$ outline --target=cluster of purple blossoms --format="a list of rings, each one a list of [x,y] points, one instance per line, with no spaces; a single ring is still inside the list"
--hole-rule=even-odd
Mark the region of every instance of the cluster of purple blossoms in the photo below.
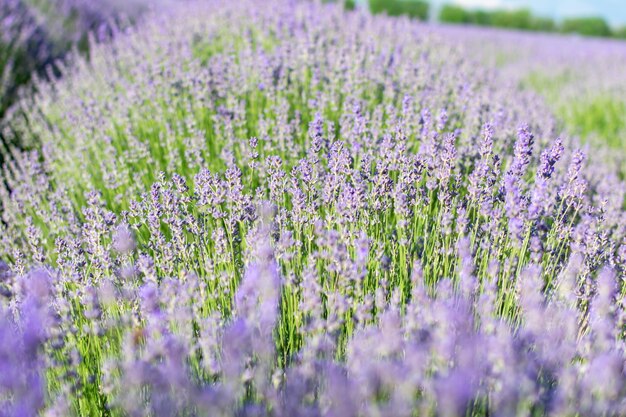
[[[490,415],[617,416],[626,414],[626,235],[625,184],[614,169],[558,131],[558,125],[537,97],[512,88],[494,72],[469,59],[443,38],[427,35],[420,23],[365,14],[308,1],[279,0],[270,7],[257,0],[186,3],[147,19],[135,29],[93,49],[90,62],[79,60],[62,79],[43,86],[27,106],[28,124],[15,124],[16,134],[37,138],[38,148],[14,152],[3,170],[0,287],[0,368],[16,378],[0,379],[0,401],[12,416],[38,410],[42,415],[215,416],[483,416]]]

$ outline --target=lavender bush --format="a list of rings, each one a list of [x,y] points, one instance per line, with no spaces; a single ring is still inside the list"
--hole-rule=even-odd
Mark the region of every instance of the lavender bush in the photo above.
[[[223,1],[186,4],[147,19],[140,28],[92,51],[91,61],[78,61],[62,80],[41,87],[32,102],[23,102],[29,118],[12,126],[17,134],[38,139],[40,149],[14,153],[5,169],[2,189],[2,307],[0,363],[2,374],[0,397],[4,414],[152,416],[437,416],[494,415],[617,416],[626,413],[624,281],[626,274],[625,184],[613,168],[569,138],[560,136],[554,119],[536,96],[522,92],[412,21],[344,12],[340,6],[282,0],[269,7],[257,0]]]

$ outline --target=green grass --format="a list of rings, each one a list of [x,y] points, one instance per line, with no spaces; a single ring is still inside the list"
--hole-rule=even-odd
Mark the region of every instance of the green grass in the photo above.
[[[609,92],[600,91],[571,96],[565,96],[561,93],[570,86],[580,81],[570,72],[564,72],[556,76],[550,76],[537,72],[533,72],[524,80],[523,85],[530,88],[545,97],[547,102],[569,132],[580,136],[583,141],[592,143],[602,146],[608,146],[613,149],[626,151],[626,97],[620,97]]]

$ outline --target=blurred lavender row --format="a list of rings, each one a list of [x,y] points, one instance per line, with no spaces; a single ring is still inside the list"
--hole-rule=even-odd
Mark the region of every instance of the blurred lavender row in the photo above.
[[[60,68],[54,62],[63,58],[74,48],[86,53],[90,33],[97,42],[109,39],[117,28],[136,18],[148,8],[148,2],[137,0],[124,1],[112,0],[101,1],[79,0],[0,0],[0,119],[18,98],[18,90],[27,86],[33,74],[48,79],[59,75]]]
[[[625,184],[618,168],[575,138],[565,135],[543,101],[445,38],[449,35],[408,20],[345,12],[342,7],[306,1],[224,1],[180,3],[165,14],[149,14],[141,26],[119,34],[112,43],[94,45],[89,60],[78,58],[61,79],[38,85],[37,94],[19,103],[26,117],[12,122],[10,135],[35,138],[40,145],[29,151],[12,148],[0,188],[3,221],[0,227],[0,415],[221,416],[617,416],[626,415],[626,229]]]
[[[434,33],[456,44],[467,53],[490,66],[498,67],[505,72],[505,76],[520,79],[524,78],[528,72],[535,71],[545,72],[548,76],[557,75],[568,70],[588,83],[596,83],[596,88],[619,88],[621,93],[626,82],[619,72],[626,60],[626,41],[583,37],[575,35],[562,35],[466,26],[442,25],[434,25],[430,27]]]
[[[527,88],[534,89],[545,98],[553,111],[565,122],[565,126],[573,133],[602,147],[606,145],[620,150],[618,163],[622,166],[622,172],[626,172],[626,80],[623,73],[626,66],[626,42],[621,40],[598,39],[567,35],[542,34],[475,27],[441,26],[432,27],[433,32],[458,46],[467,54],[489,66],[498,67],[504,77]]]

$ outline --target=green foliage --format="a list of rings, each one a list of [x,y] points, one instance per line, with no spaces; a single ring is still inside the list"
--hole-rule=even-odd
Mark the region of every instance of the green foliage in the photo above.
[[[14,71],[14,68],[18,68],[26,64],[24,55],[21,50],[17,50],[11,45],[0,42],[0,119],[14,99],[14,88],[28,81],[28,71]]]
[[[526,9],[520,9],[511,11],[505,10],[496,10],[491,13],[491,21],[493,26],[497,27],[521,29],[528,30],[533,28],[533,17],[530,11]]]
[[[397,16],[404,15],[422,20],[427,20],[429,16],[429,5],[427,2],[419,0],[369,0],[369,7],[371,12],[375,14],[384,13],[390,16]]]
[[[441,22],[462,24],[460,23],[472,23],[472,18],[471,14],[467,10],[462,7],[456,5],[450,4],[445,4],[441,9],[439,15],[439,19]]]
[[[597,17],[587,17],[585,18],[573,18],[564,20],[561,26],[561,31],[565,33],[575,33],[587,36],[609,37],[613,34],[608,24],[603,18]]]
[[[471,14],[472,18],[471,23],[484,26],[490,26],[491,24],[491,16],[489,12],[484,10],[477,10]]]
[[[587,100],[575,101],[571,103],[563,105],[561,112],[565,118],[566,123],[571,126],[578,132],[585,137],[596,135],[603,140],[603,142],[612,147],[626,149],[626,141],[619,139],[624,137],[619,135],[624,132],[626,128],[626,103],[622,101],[607,95],[598,95]]]
[[[523,83],[545,97],[557,115],[563,122],[568,130],[579,135],[586,140],[595,140],[614,149],[626,150],[626,140],[622,139],[626,136],[626,100],[608,93],[599,93],[574,99],[563,97],[562,91],[566,86],[578,82],[568,73],[564,73],[557,76],[549,77],[540,73],[531,73]]]
[[[485,11],[487,10],[468,10],[462,7],[455,5],[447,4],[442,7],[439,16],[440,21],[448,23],[454,23],[473,24],[483,26],[490,26],[523,30],[552,31],[556,30],[556,24],[552,19],[534,16],[528,9]]]
[[[439,18],[441,22],[457,24],[470,24],[522,30],[552,32],[575,33],[586,36],[613,37],[626,39],[626,26],[613,31],[606,21],[599,17],[587,17],[566,19],[560,26],[551,18],[535,16],[527,9],[508,10],[498,9],[490,11],[478,9],[470,10],[457,5],[447,4],[440,9]]]
[[[549,32],[553,32],[557,30],[557,25],[553,19],[544,17],[533,16],[533,24],[531,29],[535,31]]]

